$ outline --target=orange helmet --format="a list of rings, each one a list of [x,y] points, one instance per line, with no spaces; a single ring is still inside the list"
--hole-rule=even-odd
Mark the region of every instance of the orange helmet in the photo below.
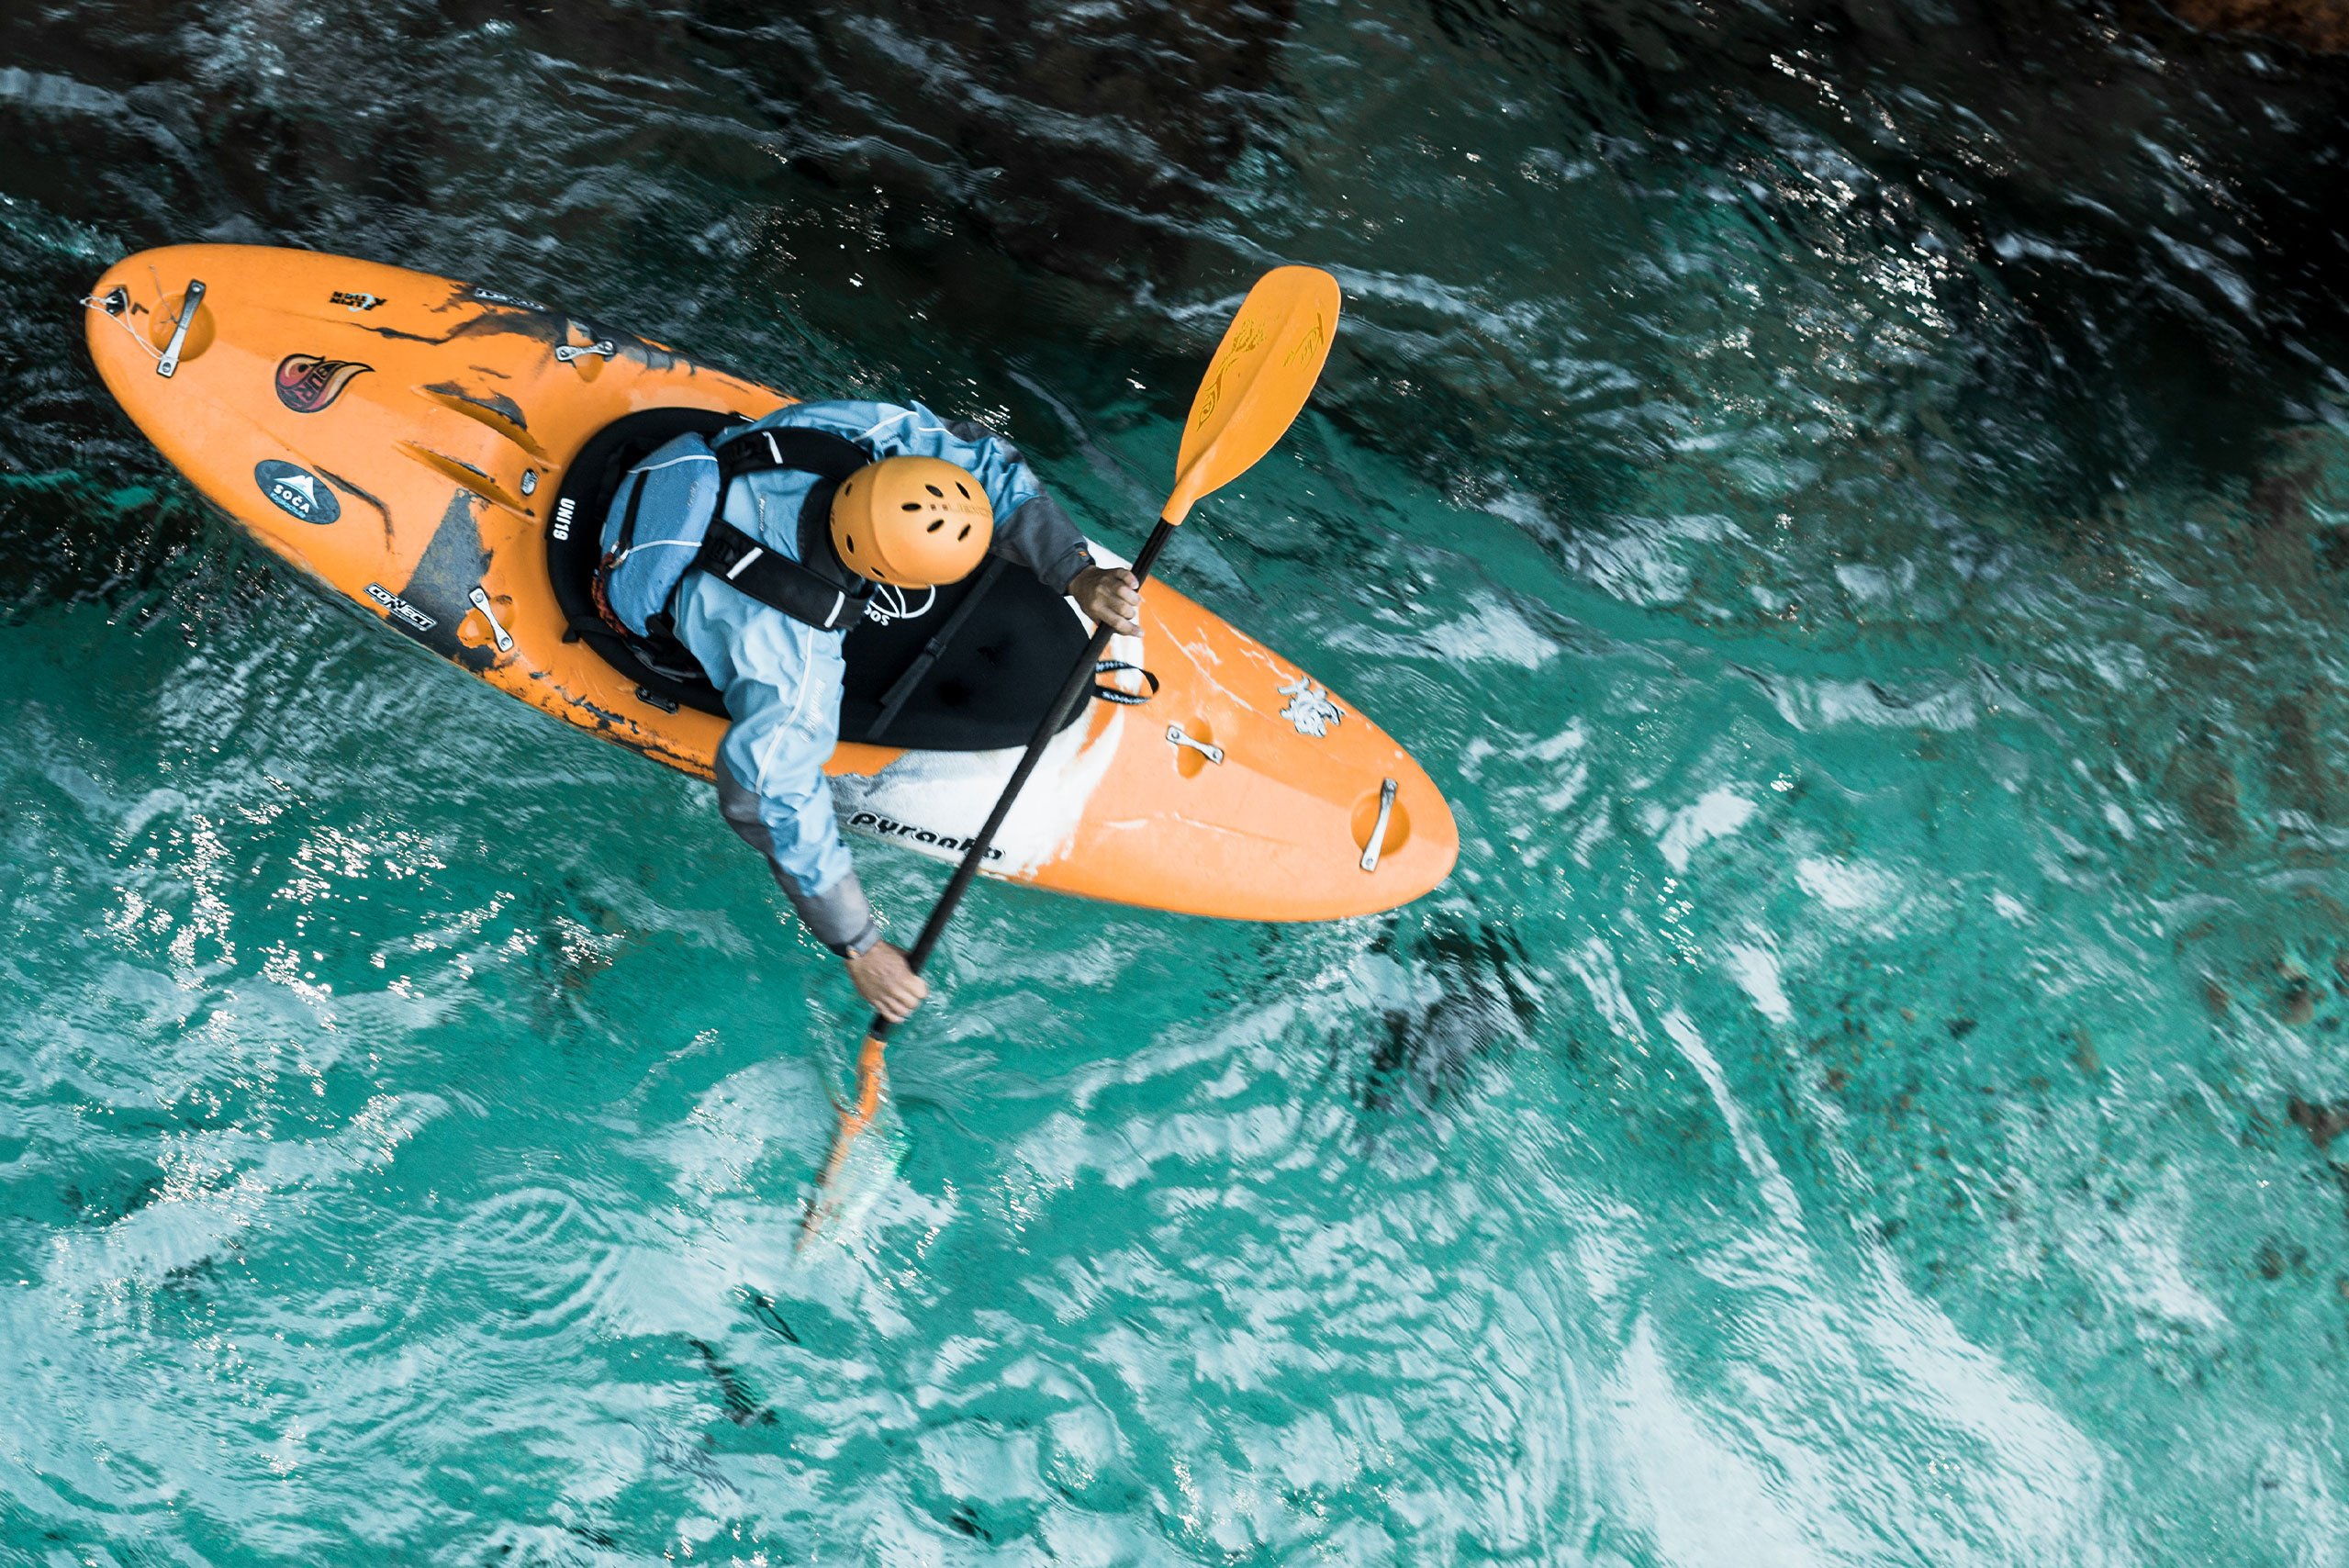
[[[845,566],[865,577],[900,588],[917,588],[953,583],[970,574],[985,556],[992,539],[992,506],[977,478],[962,467],[939,458],[901,455],[881,459],[856,471],[838,487],[830,509],[831,540]]]

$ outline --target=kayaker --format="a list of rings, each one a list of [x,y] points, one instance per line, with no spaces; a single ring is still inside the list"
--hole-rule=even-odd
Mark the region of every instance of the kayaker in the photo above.
[[[856,991],[883,1017],[901,1021],[927,996],[928,985],[881,932],[842,839],[822,767],[839,740],[845,633],[868,612],[885,619],[922,612],[927,590],[965,578],[991,551],[1027,569],[1096,621],[1130,634],[1138,630],[1139,586],[1130,571],[1095,566],[1081,535],[1010,442],[968,421],[945,420],[920,404],[838,401],[798,404],[712,438],[683,435],[649,454],[620,486],[604,527],[598,606],[636,639],[679,644],[721,693],[732,722],[719,748],[716,773],[721,812],[738,834],[762,853],[810,932],[845,959]]]

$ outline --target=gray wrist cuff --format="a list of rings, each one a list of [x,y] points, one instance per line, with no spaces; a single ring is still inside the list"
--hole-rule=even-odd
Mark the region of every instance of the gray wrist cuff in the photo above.
[[[1075,578],[1080,573],[1096,565],[1090,553],[1080,546],[1077,551],[1066,557],[1051,570],[1046,584],[1054,592],[1065,596],[1069,593]]]
[[[881,931],[877,922],[868,922],[864,931],[845,942],[825,945],[837,956],[845,959],[850,959],[861,957],[881,942]]]
[[[813,896],[800,892],[788,879],[779,879],[804,924],[817,940],[837,950],[858,943],[878,929],[869,903],[856,875],[852,871]]]
[[[1040,493],[1018,508],[1001,532],[1010,536],[1001,541],[1056,594],[1065,594],[1075,576],[1093,563],[1082,534],[1054,498]]]

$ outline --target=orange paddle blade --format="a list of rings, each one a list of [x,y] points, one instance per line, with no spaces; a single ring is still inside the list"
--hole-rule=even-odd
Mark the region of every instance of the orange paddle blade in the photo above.
[[[828,1226],[838,1204],[834,1190],[847,1164],[852,1148],[878,1114],[886,1082],[882,1041],[868,1036],[864,1041],[857,1065],[857,1098],[854,1106],[837,1105],[839,1120],[828,1158],[806,1206],[797,1248],[803,1249]]]
[[[1340,310],[1340,292],[1335,278],[1318,268],[1291,265],[1274,269],[1254,285],[1225,333],[1191,407],[1178,456],[1176,484],[1161,515],[1169,524],[1179,524],[1197,501],[1243,472],[1263,456],[1294,420],[1311,393],[1329,351]]]

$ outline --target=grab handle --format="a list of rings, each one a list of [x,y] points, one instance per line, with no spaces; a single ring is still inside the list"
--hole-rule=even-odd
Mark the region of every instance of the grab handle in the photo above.
[[[1383,780],[1375,821],[1359,866],[1365,873],[1374,871],[1378,866],[1387,829],[1391,819],[1397,792],[1397,781],[1388,778]]]
[[[196,310],[205,295],[207,286],[200,280],[191,280],[183,298],[181,309],[163,353],[157,365],[157,374],[163,378],[173,377],[179,364],[185,342],[195,319]]]

